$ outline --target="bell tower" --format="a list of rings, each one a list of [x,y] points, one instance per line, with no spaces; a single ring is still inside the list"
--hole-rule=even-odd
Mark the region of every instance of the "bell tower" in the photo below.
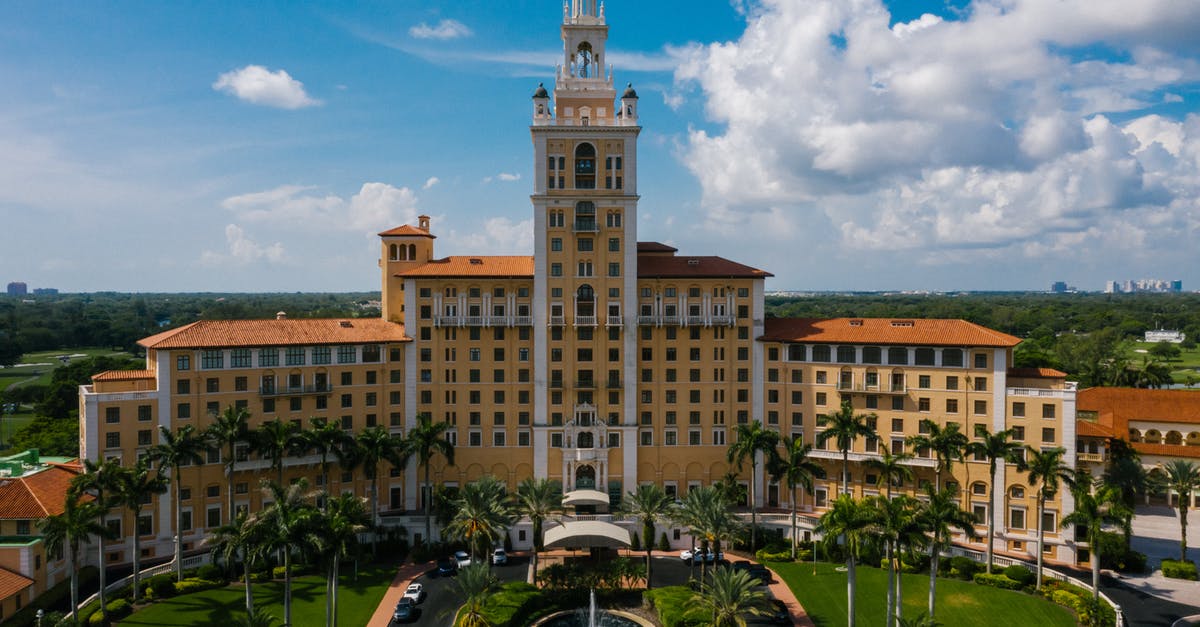
[[[531,133],[534,150],[534,189],[531,197],[535,221],[534,334],[534,424],[547,426],[535,430],[535,475],[560,476],[568,490],[589,482],[599,491],[630,490],[636,483],[636,402],[637,276],[637,139],[639,134],[636,95],[631,86],[618,98],[612,67],[606,65],[608,27],[603,5],[594,0],[572,0],[564,4],[561,31],[563,54],[552,91],[539,84],[534,94]],[[548,453],[548,432],[556,427],[579,453],[557,456]]]

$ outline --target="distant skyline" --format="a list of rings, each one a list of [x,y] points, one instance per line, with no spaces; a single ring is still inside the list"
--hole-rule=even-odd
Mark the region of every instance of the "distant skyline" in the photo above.
[[[729,0],[654,3],[607,0],[611,61],[619,84],[632,82],[641,96],[639,239],[664,241],[687,253],[720,255],[771,271],[769,291],[879,291],[1040,290],[1058,281],[1096,292],[1111,278],[1162,277],[1200,286],[1200,2],[1166,0],[958,1]],[[370,291],[379,288],[377,232],[430,214],[439,254],[532,254],[530,96],[540,81],[552,88],[563,5],[557,0],[360,3],[355,2],[49,3],[19,0],[0,6],[0,263],[0,280],[69,291],[216,292]]]

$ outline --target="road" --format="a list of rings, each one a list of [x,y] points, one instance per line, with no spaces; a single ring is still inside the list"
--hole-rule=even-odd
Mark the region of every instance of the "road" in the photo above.
[[[419,577],[416,581],[424,585],[427,595],[426,600],[418,606],[419,612],[415,621],[405,624],[447,627],[453,622],[454,613],[461,604],[454,581],[455,577],[434,577],[428,573]],[[511,556],[508,565],[493,567],[492,572],[501,582],[524,581],[528,571],[528,558]]]

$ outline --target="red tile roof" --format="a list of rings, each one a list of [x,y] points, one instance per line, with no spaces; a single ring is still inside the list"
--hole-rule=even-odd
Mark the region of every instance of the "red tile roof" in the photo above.
[[[1077,435],[1085,437],[1101,437],[1105,438],[1116,437],[1109,426],[1088,420],[1076,420],[1076,431]]]
[[[646,241],[648,242],[637,242],[637,253],[674,253],[678,251],[678,249],[659,242]]]
[[[1164,390],[1104,387],[1095,387],[1080,391],[1077,396],[1077,408],[1082,411],[1096,411],[1103,419],[1106,414],[1111,414],[1114,432],[1122,434],[1127,433],[1129,420],[1140,420],[1192,424],[1200,428],[1200,392],[1191,390]]]
[[[34,580],[6,569],[0,567],[0,600],[5,600],[33,585]]]
[[[404,225],[377,234],[382,237],[399,236],[417,236],[435,239],[436,237],[427,231],[411,225]]]
[[[150,370],[119,370],[117,371],[108,371],[91,376],[92,382],[121,381],[151,379],[155,379],[155,372]]]
[[[1059,370],[1048,368],[1010,368],[1007,373],[1009,377],[1020,378],[1050,378],[1059,379],[1066,378],[1068,374]]]
[[[1144,455],[1151,455],[1167,457],[1177,457],[1200,458],[1200,446],[1173,445],[1163,444],[1156,444],[1141,442],[1137,442],[1130,444],[1135,450]]]
[[[532,256],[452,256],[441,259],[434,260],[411,269],[398,273],[397,277],[468,277],[491,278],[532,278],[534,274],[534,260]]]
[[[638,255],[638,278],[750,278],[755,279],[775,276],[770,273],[716,256],[669,256],[651,253]]]
[[[885,344],[970,347],[1014,347],[1021,339],[963,320],[944,319],[836,318],[832,319],[768,318],[765,322],[765,333],[759,340],[768,341],[843,344]]]
[[[53,465],[41,471],[21,477],[0,478],[0,519],[32,520],[60,514],[64,511],[64,503],[71,479],[79,474],[60,465]]]
[[[145,338],[137,342],[143,347],[157,349],[248,347],[263,346],[315,345],[398,342],[412,341],[405,334],[403,325],[376,318],[356,318],[352,319],[277,319],[200,321]]]

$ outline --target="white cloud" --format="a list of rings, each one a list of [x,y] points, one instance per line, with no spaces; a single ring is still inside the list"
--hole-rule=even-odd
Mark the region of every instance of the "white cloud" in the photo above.
[[[677,90],[699,90],[712,126],[692,130],[678,153],[702,187],[702,216],[694,222],[693,233],[743,233],[747,242],[769,232],[797,239],[757,253],[781,266],[830,262],[829,253],[895,271],[898,251],[907,262],[942,265],[1032,257],[1075,265],[1145,246],[1162,250],[1196,227],[1195,200],[1200,193],[1200,117],[1181,122],[1144,114],[1110,115],[1148,108],[1200,80],[1196,46],[1179,23],[1200,24],[1200,4],[1182,6],[1163,0],[1149,0],[1132,9],[1117,0],[979,1],[960,19],[945,20],[932,14],[891,26],[887,9],[877,0],[764,0],[748,16],[747,28],[739,40],[690,48],[676,74]],[[1100,47],[1127,53],[1099,59],[1072,55],[1072,47]],[[1126,239],[1110,237],[1114,230],[1132,234]]]
[[[243,229],[235,224],[228,224],[225,228],[226,250],[220,252],[208,250],[202,252],[200,262],[204,265],[210,266],[233,265],[246,265],[262,261],[270,263],[279,263],[285,259],[285,253],[283,244],[278,242],[268,245],[261,245],[248,237]]]
[[[478,254],[531,254],[533,247],[533,238],[534,226],[532,220],[527,220],[516,222],[504,217],[496,217],[483,220],[481,231],[464,232],[451,228],[444,238],[446,251],[462,251],[458,254],[468,252]]]
[[[435,25],[431,26],[423,22],[414,26],[409,29],[410,36],[419,39],[428,39],[447,40],[473,36],[473,31],[463,23],[452,19],[444,19]]]
[[[423,190],[427,190],[432,188],[440,182],[439,178],[435,176],[428,178],[425,182],[422,187]]]
[[[312,98],[306,93],[303,83],[293,78],[283,68],[273,72],[262,66],[256,65],[249,65],[242,68],[221,74],[211,87],[215,90],[227,93],[247,102],[260,105],[291,110],[320,105],[320,101]]]
[[[363,183],[358,193],[346,198],[331,194],[312,193],[314,188],[291,185],[287,185],[264,191],[245,194],[228,198],[221,202],[222,207],[235,213],[241,221],[268,224],[276,227],[317,231],[358,231],[372,233],[401,224],[414,223],[417,215],[417,197],[411,189],[377,182]]]
[[[503,172],[493,176],[489,176],[482,179],[483,184],[490,183],[494,181],[507,182],[512,182],[519,181],[522,176],[518,173],[507,173]]]

